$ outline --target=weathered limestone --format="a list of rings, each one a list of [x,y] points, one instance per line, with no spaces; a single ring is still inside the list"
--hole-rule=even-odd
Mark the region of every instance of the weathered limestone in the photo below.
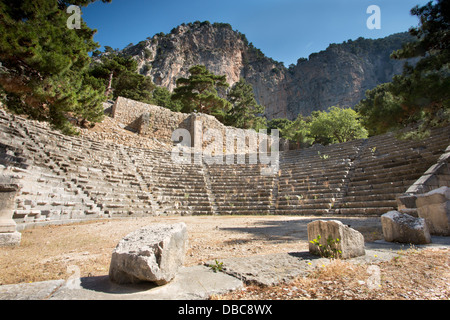
[[[10,246],[19,245],[21,238],[21,234],[16,231],[16,223],[12,218],[15,204],[15,200],[17,192],[19,191],[21,187],[19,184],[15,183],[14,179],[10,177],[2,176],[0,179],[0,246]]]
[[[160,286],[169,283],[176,276],[178,269],[182,266],[184,261],[188,238],[186,225],[183,222],[171,225],[165,224],[156,224],[148,226],[131,233],[121,240],[113,252],[110,266],[109,275],[111,281],[120,284],[129,284],[143,282],[153,282]]]
[[[422,195],[417,195],[416,204],[419,217],[424,218],[431,234],[435,235],[448,236],[450,235],[450,188],[445,186],[438,189],[434,190]]]
[[[362,234],[337,220],[323,221],[325,220],[319,220],[311,222],[307,225],[308,241],[315,240],[319,234],[321,237],[320,242],[323,246],[327,244],[327,240],[330,236],[333,240],[340,239],[336,249],[341,250],[341,258],[346,259],[365,255],[364,242],[364,238]],[[318,247],[310,242],[309,245],[309,252],[313,254],[320,254]]]
[[[383,233],[385,240],[389,242],[394,242],[416,244],[426,244],[431,243],[431,239],[429,231],[424,219],[420,218],[416,218],[407,214],[402,213],[393,210],[381,216],[381,218]]]
[[[431,166],[421,177],[410,186],[406,192],[408,194],[421,194],[437,189],[441,187],[450,185],[450,144],[446,149],[444,153],[440,156],[436,163]]]
[[[143,113],[138,119],[138,133],[141,135],[148,135],[150,131],[151,127],[150,123],[151,115],[148,113]]]
[[[122,97],[118,97],[112,108],[111,117],[118,119],[124,124],[127,129],[137,132],[142,131],[140,132],[144,135],[148,134],[164,142],[171,143],[171,135],[174,130],[181,127],[189,130],[190,129],[183,124],[189,116],[188,114],[173,112],[166,108],[147,104]],[[143,114],[147,114],[144,119],[140,119]],[[147,128],[143,130],[141,128],[144,124]]]
[[[408,214],[414,217],[418,217],[416,202],[417,196],[413,194],[403,194],[405,195],[401,195],[396,198],[398,207],[397,207],[399,212],[406,214]]]

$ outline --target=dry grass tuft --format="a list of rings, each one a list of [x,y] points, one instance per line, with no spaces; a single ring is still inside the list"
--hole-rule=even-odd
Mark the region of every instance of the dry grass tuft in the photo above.
[[[214,299],[228,300],[251,299],[264,300],[308,300],[312,299],[323,300],[448,300],[450,296],[450,250],[429,250],[420,251],[412,250],[406,251],[398,258],[388,262],[383,262],[376,265],[357,265],[346,261],[336,260],[328,265],[316,267],[307,277],[299,278],[287,284],[264,288],[256,286],[249,286],[241,290],[217,297]]]

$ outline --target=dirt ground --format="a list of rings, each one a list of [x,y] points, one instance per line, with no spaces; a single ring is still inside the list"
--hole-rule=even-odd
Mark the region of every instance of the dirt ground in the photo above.
[[[308,249],[306,224],[318,218],[313,217],[247,216],[197,216],[193,217],[159,217],[112,219],[66,225],[39,227],[22,231],[21,246],[14,248],[0,248],[0,284],[9,284],[59,279],[70,276],[66,271],[68,266],[79,266],[82,277],[108,274],[111,253],[119,241],[130,232],[152,223],[167,223],[186,222],[189,235],[189,247],[184,265],[190,266],[217,259],[272,253],[304,251]],[[378,222],[379,218],[350,218],[341,220],[364,234],[366,240],[381,239],[381,227]]]
[[[67,225],[38,227],[22,231],[21,245],[14,248],[0,248],[0,285],[35,282],[48,280],[67,279],[72,275],[75,266],[75,270],[80,270],[79,276],[83,277],[107,275],[112,252],[119,241],[130,232],[152,223],[165,223],[186,222],[189,235],[189,248],[186,255],[185,266],[192,266],[216,259],[273,253],[308,251],[307,223],[320,218],[316,217],[273,216],[201,216],[199,217],[158,217],[115,219],[101,220]],[[331,266],[313,273],[307,283],[295,282],[289,286],[279,286],[272,288],[261,288],[247,287],[244,291],[217,298],[234,299],[266,299],[295,298],[302,299],[332,297],[328,291],[305,291],[303,295],[297,296],[301,291],[294,289],[301,286],[304,290],[317,284],[324,286],[320,281],[327,281],[325,287],[344,286],[349,293],[352,284],[342,284],[342,274],[355,285],[362,271],[341,261],[339,266],[334,268],[340,272],[326,272]],[[437,289],[431,296],[432,299],[450,299],[450,279],[449,266],[450,252],[445,250],[427,254],[426,259],[418,254],[407,255],[400,261],[406,265],[400,266],[397,262],[381,266],[393,274],[397,271],[403,278],[409,265],[408,259],[415,259],[414,265],[426,264],[426,272],[422,282],[429,282],[432,290]],[[366,242],[382,239],[382,231],[379,217],[365,218],[350,217],[346,218],[337,217],[344,223],[359,231],[364,235]],[[356,290],[354,297],[359,298]],[[329,217],[319,219],[333,219]],[[423,292],[417,295],[424,296]],[[335,278],[329,275],[334,274]]]
[[[393,260],[370,265],[358,265],[342,260],[336,260],[328,265],[317,267],[306,277],[298,278],[291,282],[269,287],[248,286],[241,290],[212,298],[216,300],[450,300],[450,249],[429,249],[417,251],[413,249],[409,249]]]

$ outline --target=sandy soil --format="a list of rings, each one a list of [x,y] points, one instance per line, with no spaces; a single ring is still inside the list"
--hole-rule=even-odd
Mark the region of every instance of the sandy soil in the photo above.
[[[68,225],[39,227],[23,231],[21,246],[14,248],[0,248],[0,284],[24,283],[58,279],[67,279],[79,270],[78,276],[82,277],[107,275],[112,251],[120,240],[130,232],[152,223],[165,223],[186,222],[189,234],[189,247],[186,257],[185,265],[190,266],[217,259],[274,253],[308,251],[307,224],[319,217],[242,216],[210,217],[157,217],[104,220]],[[376,300],[419,299],[446,300],[450,299],[450,249],[439,250],[433,249],[417,251],[411,249],[392,261],[381,262],[376,266],[379,273],[379,283],[376,289],[368,289],[367,282],[373,275],[368,267],[340,260],[313,270],[308,277],[295,280],[289,283],[270,287],[247,286],[242,290],[219,296],[213,296],[212,299],[256,299],[260,300],[275,299],[363,299]],[[383,238],[379,218],[346,218],[338,217],[342,221],[362,233],[368,242]]]
[[[69,278],[70,274],[67,270],[71,265],[80,268],[80,277],[108,275],[111,253],[119,241],[129,233],[139,228],[152,223],[165,223],[186,222],[189,234],[189,247],[184,265],[191,266],[215,259],[284,252],[295,252],[308,250],[307,232],[306,224],[318,217],[242,216],[204,217],[157,217],[104,220],[68,225],[39,227],[22,231],[22,244],[15,248],[0,248],[0,284],[8,284]],[[382,238],[379,218],[339,218],[345,223],[362,232],[367,242]]]

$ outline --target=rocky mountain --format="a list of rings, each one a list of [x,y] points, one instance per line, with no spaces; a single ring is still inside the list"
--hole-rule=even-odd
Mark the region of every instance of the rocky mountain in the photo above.
[[[257,101],[266,107],[266,115],[268,119],[285,117],[293,120],[299,113],[307,115],[316,110],[325,110],[334,105],[354,107],[364,96],[365,91],[385,82],[389,82],[395,74],[401,73],[404,61],[398,61],[388,58],[393,51],[401,48],[402,43],[413,40],[407,33],[394,34],[386,38],[374,40],[360,38],[340,44],[331,44],[326,50],[309,55],[309,59],[299,59],[297,64],[286,68],[283,64],[265,56],[261,51],[253,46],[242,33],[234,30],[229,24],[217,23],[212,24],[206,21],[179,25],[168,34],[161,33],[124,49],[124,53],[133,56],[138,62],[140,73],[151,77],[154,83],[172,90],[176,87],[176,79],[188,76],[188,70],[192,65],[203,64],[213,73],[227,76],[228,82],[232,85],[242,77],[252,84]]]

